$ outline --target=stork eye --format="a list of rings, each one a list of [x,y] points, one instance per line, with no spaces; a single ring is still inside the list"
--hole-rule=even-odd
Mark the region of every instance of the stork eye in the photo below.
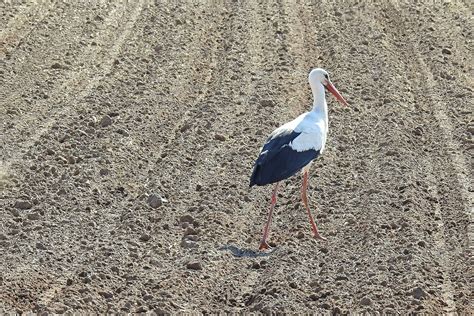
[[[328,78],[328,74],[326,74],[324,75],[327,80]]]

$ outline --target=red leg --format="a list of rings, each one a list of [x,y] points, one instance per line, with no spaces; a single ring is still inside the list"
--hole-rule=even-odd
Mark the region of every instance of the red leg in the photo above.
[[[269,246],[266,241],[268,237],[272,216],[273,210],[276,203],[277,190],[279,186],[279,182],[278,181],[274,187],[271,199],[271,203],[267,221],[266,225],[264,226],[262,239],[259,248],[259,250],[269,249]]]
[[[326,238],[325,238],[320,235],[315,222],[314,221],[309,208],[307,199],[307,195],[306,190],[307,192],[308,173],[306,170],[303,175],[302,194],[301,192],[302,199],[308,214],[312,228],[313,234],[316,239],[326,240]]]

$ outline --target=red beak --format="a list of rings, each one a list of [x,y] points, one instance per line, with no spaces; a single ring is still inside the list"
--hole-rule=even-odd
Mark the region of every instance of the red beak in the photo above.
[[[346,101],[339,92],[330,81],[327,81],[326,85],[325,86],[336,98],[339,101],[345,105],[348,106],[348,104]]]

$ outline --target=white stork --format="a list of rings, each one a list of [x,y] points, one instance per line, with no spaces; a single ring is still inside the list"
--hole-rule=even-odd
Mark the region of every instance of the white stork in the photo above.
[[[280,181],[290,177],[302,169],[303,179],[301,196],[308,214],[314,237],[318,239],[325,240],[319,233],[308,206],[307,193],[308,172],[311,162],[319,156],[324,151],[328,129],[328,110],[325,95],[325,87],[342,103],[348,105],[345,100],[331,82],[325,69],[317,68],[311,71],[309,75],[309,81],[314,98],[312,110],[281,126],[272,132],[263,146],[254,166],[250,181],[250,188],[254,185],[262,186],[271,183],[275,183],[273,190],[268,218],[263,230],[263,234],[259,249],[263,250],[269,248],[267,240],[277,193]]]

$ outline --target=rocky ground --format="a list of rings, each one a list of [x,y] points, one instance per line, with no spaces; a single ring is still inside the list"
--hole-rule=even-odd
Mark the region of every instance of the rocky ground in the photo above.
[[[372,4],[341,2],[240,1],[180,3],[145,0],[120,2],[89,1],[87,5],[60,1],[1,2],[1,135],[0,312],[190,312],[243,311],[328,312],[379,312],[472,313],[471,218],[472,209],[473,5],[468,1],[415,2]],[[312,67],[325,67],[351,107],[343,107],[329,96],[330,134],[324,155],[311,167],[309,199],[326,243],[311,238],[310,227],[299,197],[301,176],[286,180],[279,195],[270,240],[273,250],[267,253],[256,250],[269,203],[271,187],[247,188],[252,165],[267,135],[276,127],[310,108],[312,99],[306,75]]]

